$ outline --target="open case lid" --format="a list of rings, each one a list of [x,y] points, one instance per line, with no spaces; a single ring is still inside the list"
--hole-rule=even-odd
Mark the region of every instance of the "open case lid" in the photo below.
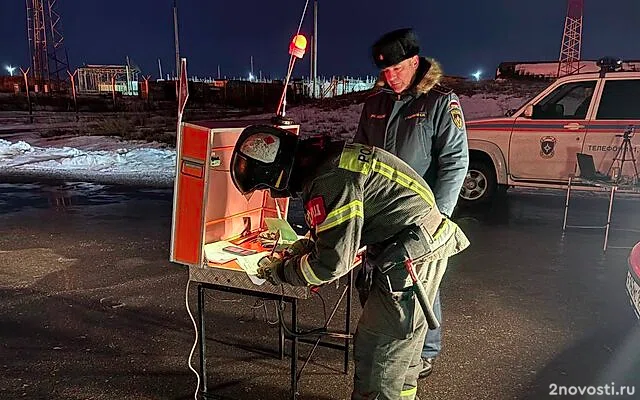
[[[258,124],[272,125],[271,120],[226,120],[183,123],[178,132],[176,161],[177,165],[174,193],[174,202],[172,226],[171,261],[192,266],[203,266],[203,245],[217,241],[239,239],[241,235],[254,236],[259,232],[266,229],[264,218],[287,217],[289,199],[278,199],[277,204],[267,190],[255,191],[248,199],[235,188],[230,176],[230,161],[235,144],[242,131],[248,126]],[[298,134],[300,125],[279,126]]]

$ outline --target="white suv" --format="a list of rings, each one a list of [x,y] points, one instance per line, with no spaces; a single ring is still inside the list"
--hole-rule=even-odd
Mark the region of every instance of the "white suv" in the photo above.
[[[615,71],[605,64],[600,73],[576,74],[560,78],[517,110],[510,112],[508,117],[467,121],[470,161],[469,171],[461,192],[461,203],[478,203],[490,200],[497,191],[511,186],[536,187],[566,187],[569,175],[576,172],[576,153],[592,154],[598,172],[607,173],[622,142],[621,136],[627,129],[637,126],[640,130],[640,71]],[[640,139],[632,137],[632,144],[636,156],[640,147]],[[632,162],[627,162],[621,174],[632,175]]]

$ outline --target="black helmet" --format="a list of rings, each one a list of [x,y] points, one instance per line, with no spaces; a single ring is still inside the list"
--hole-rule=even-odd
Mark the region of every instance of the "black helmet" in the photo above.
[[[298,142],[298,136],[283,129],[268,125],[251,125],[243,130],[236,143],[230,165],[230,171],[233,183],[240,192],[245,195],[255,190],[271,189],[272,197],[290,197],[289,182]]]

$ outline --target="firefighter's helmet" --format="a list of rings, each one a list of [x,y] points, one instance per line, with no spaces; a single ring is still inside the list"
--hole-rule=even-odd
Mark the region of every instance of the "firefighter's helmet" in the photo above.
[[[268,125],[252,125],[244,129],[237,140],[231,160],[230,169],[232,180],[237,189],[243,194],[248,194],[255,190],[270,189],[273,197],[290,197],[289,182],[298,141],[298,136],[283,129]]]

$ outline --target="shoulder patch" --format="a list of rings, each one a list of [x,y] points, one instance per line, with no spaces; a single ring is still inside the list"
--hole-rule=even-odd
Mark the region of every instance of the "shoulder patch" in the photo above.
[[[316,196],[308,201],[305,206],[305,217],[306,221],[310,228],[313,228],[321,224],[326,218],[326,214],[324,201],[322,196]]]
[[[450,115],[455,126],[460,130],[464,128],[464,119],[462,111],[460,104],[458,100],[453,99],[449,101],[448,107],[448,111]]]

